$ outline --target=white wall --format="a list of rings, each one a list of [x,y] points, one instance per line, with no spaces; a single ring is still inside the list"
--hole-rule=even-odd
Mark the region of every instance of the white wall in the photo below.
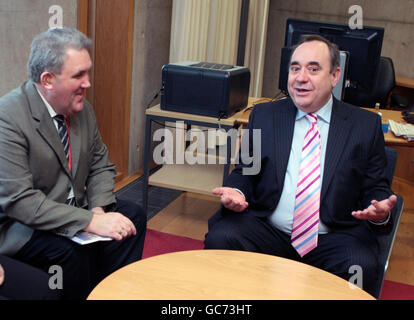
[[[27,75],[26,66],[29,55],[30,45],[34,36],[48,29],[50,18],[54,16],[54,12],[49,14],[49,8],[53,5],[57,5],[62,8],[63,26],[70,27],[76,27],[77,23],[77,0],[0,0],[0,96],[17,87],[28,78]]]
[[[131,99],[130,128],[129,161],[129,174],[137,173],[143,167],[144,145],[145,121],[145,109],[153,96],[161,87],[161,69],[163,64],[168,64],[170,43],[172,0],[135,0],[134,37],[133,58]],[[158,98],[150,105],[153,106],[161,100]]]
[[[353,14],[349,14],[348,10],[351,5],[360,5],[363,10],[363,25],[384,27],[385,31],[382,50],[382,56],[392,57],[394,63],[396,75],[405,77],[414,78],[414,59],[412,58],[414,49],[414,0],[311,0],[271,0],[270,5],[265,66],[263,83],[263,96],[273,97],[278,91],[280,56],[280,50],[284,43],[285,25],[288,17],[319,21],[347,24]]]

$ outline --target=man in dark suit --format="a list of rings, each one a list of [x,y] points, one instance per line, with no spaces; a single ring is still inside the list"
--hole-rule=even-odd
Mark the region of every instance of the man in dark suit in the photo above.
[[[5,256],[0,255],[0,300],[56,300],[61,299],[60,290],[50,290],[49,285],[49,275],[45,272],[29,265]]]
[[[37,267],[47,272],[53,266],[61,267],[63,279],[63,297],[68,298],[85,298],[93,287],[108,274],[125,265],[141,258],[146,228],[146,216],[142,209],[134,203],[116,200],[113,189],[116,172],[114,166],[108,159],[108,151],[101,138],[92,107],[83,97],[86,89],[90,87],[89,75],[92,65],[88,50],[92,42],[75,29],[62,28],[50,30],[39,35],[33,40],[28,65],[30,80],[0,99],[0,253]],[[104,241],[82,246],[70,240],[74,235],[83,230],[117,241]]]
[[[370,292],[376,280],[378,248],[374,232],[393,223],[388,214],[396,202],[396,196],[392,194],[385,172],[386,161],[380,117],[374,113],[340,102],[331,95],[340,75],[338,48],[321,36],[305,36],[293,52],[289,67],[288,87],[290,98],[255,106],[250,117],[247,133],[242,139],[249,139],[249,156],[259,153],[254,148],[253,129],[261,129],[260,172],[255,175],[242,174],[247,165],[239,164],[226,180],[223,187],[214,189],[213,193],[221,197],[222,208],[209,221],[209,230],[205,240],[205,249],[219,248],[252,251],[280,256],[311,264],[349,280],[355,267],[360,268],[363,288]],[[317,161],[312,170],[302,176],[303,170],[304,154],[310,144],[312,148],[308,155],[309,163]],[[303,202],[301,198],[308,190],[313,190]],[[318,119],[312,122],[308,118]]]

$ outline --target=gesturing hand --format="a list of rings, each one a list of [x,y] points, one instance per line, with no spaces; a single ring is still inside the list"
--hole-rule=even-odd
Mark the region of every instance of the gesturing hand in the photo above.
[[[4,275],[5,273],[3,268],[0,264],[0,286],[3,284],[4,280]]]
[[[242,194],[232,188],[226,187],[218,187],[220,188],[216,188],[212,191],[214,195],[219,195],[221,198],[221,202],[223,206],[230,210],[237,212],[241,212],[245,210],[248,206],[248,204],[245,200]]]
[[[388,214],[394,206],[397,201],[397,195],[391,195],[390,197],[381,201],[373,200],[371,201],[371,205],[367,208],[363,210],[353,211],[352,214],[355,218],[363,220],[382,221],[386,219]]]

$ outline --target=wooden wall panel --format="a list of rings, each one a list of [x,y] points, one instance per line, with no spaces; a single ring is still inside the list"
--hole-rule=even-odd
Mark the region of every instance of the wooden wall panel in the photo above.
[[[89,8],[89,0],[78,0],[77,17],[77,29],[86,35],[88,35],[88,24],[89,18],[88,20]]]
[[[110,160],[115,163],[118,174],[117,182],[128,176],[129,138],[129,124],[130,108],[132,52],[134,0],[78,0],[78,28],[94,41],[94,46],[90,53],[95,64],[91,74],[92,86],[87,95],[94,108],[102,138],[109,150]]]

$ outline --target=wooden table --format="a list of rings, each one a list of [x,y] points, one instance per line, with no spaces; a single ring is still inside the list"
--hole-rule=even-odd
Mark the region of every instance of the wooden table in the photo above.
[[[384,136],[386,145],[394,148],[398,151],[398,156],[394,176],[404,180],[410,184],[414,184],[414,141],[409,141],[406,139],[396,136],[389,130]],[[241,111],[237,120],[237,123],[243,126],[247,125],[249,121],[249,117],[253,106],[257,104],[266,101],[262,98],[249,98],[249,107]],[[405,122],[401,115],[401,111],[381,109],[382,117],[382,121],[385,125],[389,120],[393,120],[399,122]],[[372,108],[362,108],[372,112],[376,112],[376,110]]]
[[[110,299],[119,300],[241,300],[310,299],[354,299],[374,300],[371,295],[345,280],[323,270],[298,262],[274,256],[249,252],[222,250],[191,250],[160,255],[138,261],[127,266],[115,272],[102,281],[91,293],[87,299],[92,300]]]
[[[238,115],[237,123],[246,126],[249,121],[249,117],[253,106],[257,104],[262,102],[266,102],[266,98],[249,98],[249,108],[244,109]],[[409,146],[414,147],[414,141],[409,141],[403,138],[395,136],[390,130],[384,135],[386,144],[390,146]],[[404,122],[406,121],[402,118],[401,111],[392,110],[384,109],[379,109],[382,114],[382,123],[388,123],[388,120],[392,120],[400,122]],[[369,111],[376,112],[376,110],[372,108],[361,108]],[[270,101],[270,99],[267,100]]]
[[[385,141],[387,145],[392,146],[405,146],[414,147],[414,141],[409,141],[406,139],[399,137],[395,136],[391,130],[388,131],[388,132],[384,134]],[[405,123],[405,121],[402,116],[401,111],[391,110],[385,109],[381,109],[380,111],[382,115],[382,123],[384,124],[388,123],[388,120],[393,120],[393,121]],[[369,111],[376,112],[376,110],[371,108],[362,108]]]

